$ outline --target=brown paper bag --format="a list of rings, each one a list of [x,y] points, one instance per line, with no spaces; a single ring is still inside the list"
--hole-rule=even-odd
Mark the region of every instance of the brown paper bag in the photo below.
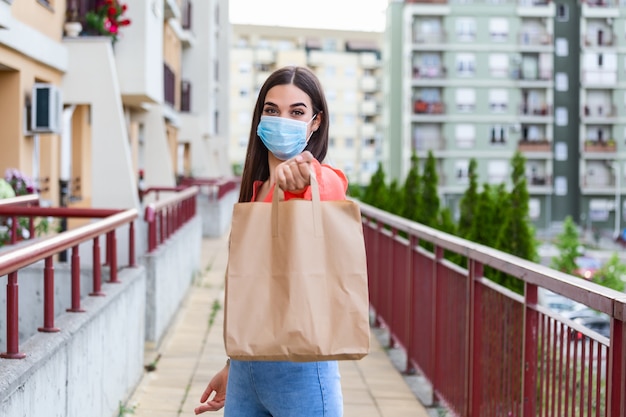
[[[324,360],[359,359],[367,355],[369,348],[369,307],[366,259],[360,211],[357,204],[349,200],[335,201],[320,201],[318,184],[312,174],[312,201],[300,199],[279,201],[282,191],[276,186],[272,203],[256,202],[234,204],[227,270],[224,336],[226,351],[231,358],[243,360],[316,361]]]

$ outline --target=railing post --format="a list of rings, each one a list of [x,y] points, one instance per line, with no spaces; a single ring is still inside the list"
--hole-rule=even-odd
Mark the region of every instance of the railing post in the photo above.
[[[114,230],[108,233],[110,237],[110,255],[109,259],[110,263],[110,283],[121,283],[117,278],[117,250],[116,235],[116,231]]]
[[[71,301],[72,305],[71,308],[65,311],[72,312],[84,312],[85,310],[81,308],[81,300],[80,295],[81,291],[80,278],[80,260],[78,252],[79,247],[80,246],[76,245],[72,247],[71,264]]]
[[[523,417],[535,417],[537,412],[536,406],[537,396],[537,362],[538,348],[537,344],[538,340],[538,313],[536,309],[538,301],[538,289],[536,285],[527,283],[525,285],[525,326],[523,338],[524,345],[523,376]]]
[[[11,241],[10,239],[11,244],[15,244],[17,241],[17,231],[18,217],[16,216],[12,216],[11,219],[12,219],[11,226]]]
[[[482,299],[483,287],[478,281],[484,274],[483,264],[473,259],[469,259],[469,265],[468,269],[469,277],[469,299],[468,308],[469,310],[467,326],[469,330],[468,335],[469,338],[468,343],[469,348],[468,357],[468,397],[469,401],[468,408],[471,417],[481,417],[480,411],[481,407],[480,394],[484,388],[481,384],[482,377],[481,370],[481,365],[482,345],[481,341],[482,329],[482,321],[480,317],[480,313],[483,301]]]
[[[135,238],[134,221],[129,223],[129,267],[133,268],[137,266],[136,264],[135,249]]]
[[[103,296],[106,294],[101,291],[101,272],[100,251],[100,247],[99,242],[100,236],[98,236],[93,239],[93,261],[92,259],[93,267],[93,291],[89,296]]]
[[[431,347],[431,352],[433,352],[433,361],[432,365],[433,375],[433,379],[432,383],[433,387],[433,396],[435,401],[439,401],[436,393],[439,388],[440,383],[437,372],[439,359],[438,351],[437,338],[438,325],[439,318],[437,314],[438,308],[438,280],[437,280],[439,265],[443,258],[444,252],[442,247],[435,245],[433,251],[434,255],[433,266],[433,270],[431,275],[432,285],[432,289],[431,296],[433,301],[432,305],[433,311],[432,319],[434,324],[432,327],[432,334],[430,335]]]
[[[613,317],[611,321],[611,343],[609,353],[609,374],[607,379],[610,381],[610,390],[608,393],[607,403],[610,410],[609,416],[626,416],[626,300],[614,300]]]
[[[44,274],[44,326],[38,328],[38,331],[43,332],[58,332],[59,328],[54,327],[54,275],[53,258],[50,256],[45,259]]]
[[[19,317],[18,294],[18,284],[17,280],[18,276],[17,270],[8,274],[7,285],[7,351],[0,354],[0,358],[11,359],[21,359],[25,357],[25,353],[19,352]]]
[[[417,240],[416,236],[409,232],[407,247],[407,267],[408,283],[407,294],[405,294],[405,301],[408,305],[407,312],[408,317],[406,321],[405,333],[407,336],[405,374],[410,375],[415,374],[416,370],[410,357],[409,353],[412,352],[414,322],[413,321],[416,315],[415,310],[415,303],[413,303],[414,285],[414,274],[413,255],[414,249],[417,245]]]

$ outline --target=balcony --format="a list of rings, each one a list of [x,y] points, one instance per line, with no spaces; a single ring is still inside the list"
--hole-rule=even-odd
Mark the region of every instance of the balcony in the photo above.
[[[436,151],[445,149],[446,142],[444,137],[413,137],[413,150],[420,152],[427,151],[431,150]]]
[[[527,31],[522,31],[518,36],[518,41],[519,45],[526,46],[548,46],[552,44],[552,35],[548,33],[538,33]]]
[[[617,148],[615,140],[611,140],[605,141],[593,140],[589,140],[585,141],[584,146],[584,151],[591,153],[615,153]]]
[[[445,43],[447,40],[447,34],[444,30],[438,33],[415,32],[413,36],[413,42],[417,44],[430,44]]]
[[[581,117],[584,123],[603,123],[601,122],[610,123],[618,115],[617,106],[610,104],[601,104],[593,106],[585,105],[583,106],[581,112]]]
[[[447,69],[443,66],[424,66],[420,67],[418,66],[413,68],[413,79],[441,79],[446,78],[447,74]]]
[[[267,65],[271,65],[276,62],[276,58],[275,51],[268,49],[256,49],[254,52],[254,62],[258,64]]]
[[[374,100],[364,100],[360,105],[360,111],[361,115],[367,116],[371,116],[375,115],[379,113],[379,108],[378,103]]]
[[[413,102],[413,114],[433,114],[437,115],[444,114],[445,110],[444,103],[440,102],[427,102],[423,100],[419,99]]]
[[[379,68],[381,64],[379,59],[376,53],[369,52],[361,53],[359,59],[361,68],[366,69],[375,69]]]
[[[536,187],[547,186],[551,186],[552,184],[552,177],[544,174],[542,175],[533,175],[527,176],[527,182],[528,186]]]
[[[376,126],[374,123],[370,123],[366,122],[361,125],[361,136],[364,138],[371,138],[375,136],[376,134]]]
[[[365,92],[366,93],[373,93],[379,90],[380,88],[377,78],[373,76],[365,76],[361,78],[360,83],[361,91]]]
[[[181,9],[182,14],[181,17],[181,25],[184,30],[191,31],[192,29],[193,5],[191,0],[184,0]]]
[[[519,114],[525,116],[550,116],[552,113],[552,106],[546,104],[536,105],[531,105],[527,103],[522,103],[519,108]]]
[[[582,37],[581,44],[587,47],[608,47],[617,46],[617,36],[612,32],[607,32],[602,31],[598,32],[588,33]]]
[[[614,86],[617,84],[617,71],[601,70],[583,70],[581,78],[583,85]]]
[[[535,140],[521,139],[518,143],[518,150],[521,152],[552,152],[552,145],[550,141],[546,139],[540,140]]]

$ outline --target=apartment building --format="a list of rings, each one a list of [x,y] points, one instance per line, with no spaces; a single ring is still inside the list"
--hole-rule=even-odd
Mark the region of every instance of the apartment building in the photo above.
[[[525,155],[531,218],[539,229],[548,229],[570,214],[581,226],[618,231],[625,223],[622,195],[625,171],[624,156],[626,149],[626,83],[625,14],[617,0],[555,0],[417,0],[391,1],[387,12],[386,53],[383,64],[386,74],[385,101],[397,106],[385,113],[386,166],[393,177],[403,178],[408,170],[412,151],[423,159],[430,149],[436,157],[443,201],[455,211],[468,182],[467,172],[470,159],[478,161],[479,182],[495,184],[509,181],[510,159],[517,149]]]
[[[317,74],[326,92],[330,115],[330,143],[327,161],[345,172],[351,183],[368,184],[370,176],[375,172],[382,153],[381,116],[381,82],[382,78],[380,61],[382,33],[250,25],[232,25],[230,80],[230,159],[235,171],[240,171],[243,165],[249,137],[253,108],[261,86],[273,70],[288,65],[300,65],[309,67]]]
[[[132,207],[138,205],[138,179],[141,172],[147,185],[174,186],[178,175],[193,175],[203,177],[229,175],[230,169],[226,161],[228,129],[227,113],[220,110],[228,107],[228,94],[221,86],[228,82],[228,2],[224,0],[136,0],[126,3],[119,1],[113,3],[122,13],[116,18],[120,25],[116,34],[99,32],[87,19],[102,3],[96,0],[0,0],[0,109],[0,175],[8,168],[14,168],[35,179],[41,190],[41,198],[53,205],[96,207]]]

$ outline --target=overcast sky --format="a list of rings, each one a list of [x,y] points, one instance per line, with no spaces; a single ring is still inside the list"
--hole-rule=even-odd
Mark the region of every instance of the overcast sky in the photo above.
[[[298,0],[229,0],[229,6],[230,22],[236,24],[253,24],[348,30],[367,31],[383,31],[385,22],[385,12],[387,5],[387,0],[312,0],[308,1]]]

